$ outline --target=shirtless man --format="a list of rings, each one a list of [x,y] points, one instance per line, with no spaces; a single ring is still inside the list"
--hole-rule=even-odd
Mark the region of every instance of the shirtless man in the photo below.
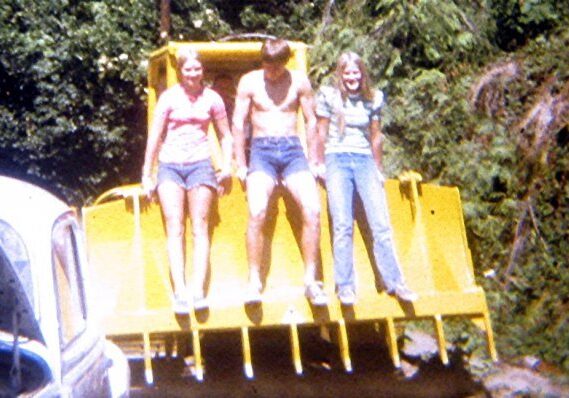
[[[249,283],[245,301],[249,303],[260,302],[262,286],[261,276],[263,247],[265,242],[263,232],[269,199],[280,178],[299,206],[302,213],[302,230],[301,249],[305,266],[304,284],[307,297],[313,305],[325,305],[328,301],[321,281],[317,280],[317,265],[320,246],[320,202],[315,179],[310,170],[319,170],[316,166],[316,122],[313,93],[309,80],[302,72],[288,70],[285,66],[292,52],[284,39],[269,39],[261,46],[262,68],[245,74],[239,81],[233,119],[233,129],[238,178],[246,185],[249,214],[247,234],[247,247],[249,266]],[[309,166],[296,130],[297,124],[297,112],[300,106],[304,116],[309,159],[314,160]],[[250,162],[247,168],[245,153],[245,122],[249,119],[252,126],[252,136]]]

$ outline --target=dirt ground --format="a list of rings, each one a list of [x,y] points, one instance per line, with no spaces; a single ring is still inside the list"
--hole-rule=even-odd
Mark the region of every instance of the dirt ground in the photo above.
[[[368,338],[351,340],[350,352],[354,369],[352,373],[345,373],[336,346],[320,339],[317,329],[300,330],[300,337],[304,374],[299,376],[295,373],[291,358],[288,330],[284,329],[254,330],[250,332],[254,372],[254,379],[248,381],[243,372],[240,334],[236,332],[219,332],[206,334],[202,339],[202,351],[205,362],[205,375],[203,383],[196,381],[182,358],[162,358],[153,360],[155,382],[153,386],[145,385],[142,359],[131,360],[132,380],[131,397],[355,397],[359,398],[370,397],[487,397],[480,384],[476,383],[462,366],[459,358],[451,358],[451,364],[445,367],[437,357],[428,362],[407,358],[413,365],[420,367],[412,378],[407,379],[400,370],[394,368],[384,343],[378,334],[367,334]]]

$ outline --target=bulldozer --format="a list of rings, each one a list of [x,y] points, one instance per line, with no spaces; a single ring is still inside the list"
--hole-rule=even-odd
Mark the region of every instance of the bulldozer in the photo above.
[[[247,378],[255,377],[249,331],[256,328],[285,328],[289,330],[292,362],[297,375],[303,372],[299,327],[314,326],[333,332],[344,369],[352,372],[349,325],[371,321],[383,326],[386,343],[395,368],[402,366],[398,345],[398,323],[430,320],[436,334],[441,362],[449,363],[443,324],[446,319],[460,317],[472,320],[485,335],[489,357],[498,360],[485,292],[476,282],[465,227],[458,188],[424,183],[418,173],[409,171],[385,183],[395,246],[407,283],[420,297],[413,303],[402,302],[385,292],[375,269],[370,247],[370,236],[362,217],[358,217],[354,237],[354,254],[359,300],[352,306],[344,306],[334,299],[324,306],[314,306],[304,297],[302,256],[299,246],[299,211],[283,191],[277,189],[271,203],[271,212],[266,230],[266,283],[261,304],[247,305],[243,299],[248,277],[248,268],[245,237],[248,212],[245,193],[234,177],[232,192],[215,202],[211,223],[211,253],[207,289],[209,308],[192,312],[187,316],[176,315],[172,310],[172,285],[170,280],[164,221],[159,204],[145,196],[139,184],[117,187],[102,194],[92,204],[82,208],[82,219],[94,282],[100,294],[100,306],[106,335],[121,347],[141,347],[147,384],[153,382],[152,359],[161,349],[175,355],[179,339],[187,340],[193,351],[197,380],[203,380],[205,374],[200,341],[204,334],[228,330],[240,331],[244,372]],[[229,76],[236,81],[242,74],[261,65],[261,41],[170,42],[150,55],[148,70],[148,123],[150,127],[154,108],[161,93],[167,88],[177,83],[176,58],[179,50],[189,47],[199,52],[205,71],[205,80],[211,82],[219,75]],[[321,242],[321,270],[327,295],[334,298],[332,248],[325,193],[322,189]],[[299,42],[288,42],[293,53],[286,67],[306,72],[308,46]],[[214,163],[220,164],[221,155],[212,129],[209,133]],[[192,255],[192,234],[186,233],[186,258]],[[298,117],[298,132],[303,139],[303,120]]]

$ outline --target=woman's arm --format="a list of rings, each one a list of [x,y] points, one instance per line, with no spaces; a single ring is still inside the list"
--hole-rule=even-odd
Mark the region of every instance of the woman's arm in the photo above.
[[[240,181],[244,184],[247,173],[247,168],[245,148],[246,137],[245,130],[245,121],[249,115],[251,104],[251,98],[250,87],[251,83],[248,82],[248,75],[245,75],[239,80],[233,113],[232,130],[234,141],[234,146],[236,165],[237,169],[236,174]]]
[[[223,176],[227,177],[231,175],[232,162],[233,152],[233,138],[229,126],[228,117],[223,117],[218,119],[214,119],[213,122],[217,137],[220,143],[223,155],[223,163],[221,167],[221,172]]]
[[[370,125],[371,143],[371,148],[373,157],[376,165],[381,172],[383,172],[383,165],[382,161],[383,153],[383,141],[384,137],[381,128],[379,120],[372,120]]]
[[[148,196],[155,189],[155,184],[152,175],[153,166],[156,159],[159,144],[166,129],[168,111],[164,100],[159,100],[156,107],[151,127],[148,134],[143,166],[142,171],[142,181],[143,189]]]

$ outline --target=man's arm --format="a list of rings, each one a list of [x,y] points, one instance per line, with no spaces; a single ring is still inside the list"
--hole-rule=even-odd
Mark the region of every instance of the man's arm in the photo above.
[[[246,163],[245,144],[246,140],[245,131],[245,122],[249,114],[251,102],[251,89],[249,86],[247,74],[240,79],[237,90],[233,115],[232,126],[232,130],[234,141],[234,150],[237,169],[237,177],[243,181],[245,177],[243,170],[246,170],[247,165]]]
[[[299,91],[299,100],[303,114],[305,123],[305,130],[309,163],[313,166],[317,166],[321,164],[320,158],[318,154],[319,148],[319,142],[317,134],[316,125],[315,105],[314,96],[310,82],[306,76],[302,76]]]

